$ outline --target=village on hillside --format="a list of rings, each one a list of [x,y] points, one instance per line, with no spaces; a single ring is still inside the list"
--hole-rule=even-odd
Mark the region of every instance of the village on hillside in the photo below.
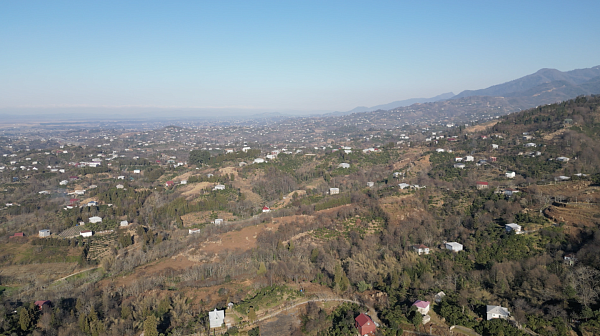
[[[583,97],[518,112],[492,105],[486,113],[467,112],[453,117],[432,114],[419,105],[375,114],[357,113],[342,117],[288,118],[224,124],[143,125],[129,128],[72,126],[2,127],[0,135],[0,334],[5,335],[546,335],[592,335],[600,333],[600,264],[598,259],[600,215],[600,96]]]

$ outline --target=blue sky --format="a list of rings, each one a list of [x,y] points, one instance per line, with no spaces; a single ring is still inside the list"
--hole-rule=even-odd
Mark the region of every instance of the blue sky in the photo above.
[[[0,107],[114,106],[185,107],[227,107],[281,110],[348,110],[360,105],[370,106],[408,98],[429,97],[451,91],[457,93],[466,89],[477,89],[504,82],[535,72],[541,68],[555,68],[563,71],[600,65],[600,1],[247,1],[0,1]]]

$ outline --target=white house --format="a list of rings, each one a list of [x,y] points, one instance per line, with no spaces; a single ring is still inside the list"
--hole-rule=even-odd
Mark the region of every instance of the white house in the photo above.
[[[124,180],[125,178],[125,176],[118,176],[117,179]]]
[[[338,166],[338,168],[343,168],[345,169],[350,168],[350,164],[348,163],[340,163]]]
[[[140,174],[141,172],[142,171],[137,169],[132,172],[135,174]]]
[[[129,224],[130,223],[126,220],[122,221],[120,221],[120,227],[127,227]]]
[[[410,187],[410,185],[406,183],[401,183],[398,185],[400,189],[404,189]]]
[[[435,295],[434,298],[434,299],[436,303],[440,303],[442,300],[446,295],[443,291],[441,291]]]
[[[119,184],[115,186],[117,187],[115,188],[120,189],[124,189],[124,185],[120,184]]]
[[[216,310],[209,312],[209,320],[210,328],[218,328],[223,326],[224,322],[224,310],[219,310],[215,309]]]
[[[268,206],[264,206],[262,210],[263,213],[267,213],[271,211],[271,210]]]
[[[86,231],[81,231],[80,234],[82,237],[91,237],[93,234],[93,232],[89,230],[84,230]]]
[[[253,163],[257,164],[259,163],[263,163],[266,161],[262,158],[258,158],[254,159]]]
[[[514,172],[506,172],[505,174],[506,178],[514,178],[516,175],[516,173]]]
[[[492,149],[498,149],[499,146],[496,144],[492,144]]]
[[[455,157],[455,162],[462,162],[463,158],[461,157]]]
[[[90,223],[100,223],[102,222],[102,218],[98,216],[92,216],[94,217],[90,217],[89,220]]]
[[[48,229],[42,229],[44,230],[39,230],[39,236],[40,238],[45,237],[46,237],[50,236],[50,230]]]
[[[215,219],[214,222],[215,225],[219,225],[223,224],[224,220],[222,219]]]
[[[186,185],[187,184],[187,180],[181,180],[180,183],[182,185]]]
[[[429,254],[430,250],[428,247],[422,244],[418,244],[420,245],[415,245],[413,246],[413,250],[420,255],[423,254]]]
[[[487,304],[486,309],[487,320],[498,318],[508,319],[510,315],[510,313],[507,308],[506,308],[499,306],[488,305]]]
[[[374,182],[367,182],[367,187],[374,187]]]
[[[455,165],[454,163],[454,168],[463,169],[467,166],[466,165],[462,163],[456,163]]]
[[[211,190],[225,190],[225,185],[218,184]]]
[[[516,233],[516,234],[520,234],[523,233],[522,230],[522,226],[519,225],[515,223],[505,224],[506,233],[507,231],[508,233],[512,231]]]
[[[69,181],[67,180],[63,180],[59,182],[59,185],[67,185]]]
[[[454,252],[458,252],[463,250],[463,245],[459,243],[455,242],[446,242],[445,244],[445,248]]]
[[[96,201],[91,201],[87,203],[87,206],[91,207],[93,206],[97,206],[98,204],[98,202]]]
[[[201,229],[197,228],[193,228],[195,229],[189,229],[189,234],[191,234],[200,233],[201,231]]]
[[[424,301],[418,300],[412,305],[414,306],[418,309],[416,310],[423,315],[427,315],[430,308],[430,302],[428,301]]]
[[[439,148],[438,149],[437,147],[436,152],[441,153],[441,152],[445,152],[445,149]]]
[[[563,162],[568,162],[570,159],[566,157],[564,157],[560,156],[562,157],[558,157],[557,156],[556,161]]]
[[[330,195],[332,195],[339,194],[340,192],[339,188],[330,188],[329,191]]]
[[[525,147],[536,147],[536,144],[534,143],[527,143],[526,142]]]
[[[469,155],[468,154],[465,158],[465,161],[470,162],[474,161],[474,157]]]

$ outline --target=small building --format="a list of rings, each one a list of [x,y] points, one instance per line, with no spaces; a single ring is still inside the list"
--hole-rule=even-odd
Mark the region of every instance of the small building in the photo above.
[[[474,161],[474,157],[469,155],[468,155],[465,157],[465,161],[469,162],[473,162]]]
[[[492,144],[492,149],[498,149],[499,146],[496,144]]]
[[[257,164],[262,163],[263,163],[266,161],[262,158],[258,158],[254,159],[253,163]]]
[[[215,307],[214,311],[210,311],[209,314],[209,320],[210,328],[219,328],[223,326],[225,317],[224,310],[217,310]]]
[[[120,184],[119,184],[115,187],[118,189],[124,189],[124,185]]]
[[[180,183],[182,185],[186,185],[187,184],[187,180],[181,180]]]
[[[516,175],[516,173],[514,172],[506,172],[505,175],[506,178],[514,178]]]
[[[420,255],[423,254],[429,254],[430,250],[428,247],[423,244],[418,244],[420,245],[413,245],[413,249],[416,253]]]
[[[82,237],[91,237],[93,236],[93,232],[89,230],[84,230],[86,231],[81,231],[80,234]]]
[[[429,311],[430,307],[430,302],[428,301],[424,301],[418,300],[412,305],[414,306],[418,309],[416,310],[423,315],[427,315]]]
[[[459,243],[455,242],[446,242],[445,244],[445,248],[454,252],[458,252],[463,250],[463,245]]]
[[[507,233],[514,232],[515,234],[519,234],[523,233],[522,230],[522,226],[519,225],[515,223],[510,223],[505,225],[505,229]]]
[[[477,182],[476,184],[477,190],[481,190],[486,189],[489,187],[489,183],[487,182]]]
[[[267,213],[271,211],[271,210],[268,206],[264,206],[262,210],[263,213]]]
[[[536,147],[536,144],[534,143],[527,143],[526,142],[525,147]]]
[[[402,189],[409,188],[410,186],[410,184],[405,183],[402,183],[398,184],[399,188]]]
[[[370,187],[374,187],[375,183],[373,182],[367,182],[367,187],[372,188]]]
[[[8,238],[24,237],[25,237],[25,234],[22,232],[19,232],[15,233],[11,236]]]
[[[215,219],[214,222],[215,225],[220,225],[224,223],[224,220],[219,218],[220,219]]]
[[[214,191],[217,190],[225,190],[225,185],[219,184],[218,184],[214,186],[212,190]]]
[[[341,168],[346,169],[350,168],[350,164],[348,163],[340,163],[338,166],[338,168]]]
[[[66,185],[70,182],[67,180],[63,180],[59,182],[59,185]]]
[[[500,306],[486,305],[486,310],[487,320],[490,320],[498,318],[508,319],[510,315],[508,309]]]
[[[434,300],[436,303],[440,303],[446,295],[443,291],[441,291],[434,296]]]
[[[200,233],[201,231],[201,229],[197,228],[192,228],[194,229],[189,229],[189,234],[191,234]]]
[[[132,172],[135,174],[140,174],[141,172],[141,170],[137,169]]]
[[[34,305],[38,307],[39,310],[42,310],[44,306],[49,307],[51,307],[52,304],[51,301],[47,300],[39,300],[34,302]]]
[[[462,163],[456,163],[455,165],[454,163],[454,168],[463,169],[467,166],[466,165]]]
[[[91,223],[100,223],[102,222],[102,218],[98,216],[95,216],[91,217],[87,220]]]
[[[98,202],[96,201],[91,201],[87,203],[87,206],[91,207],[94,206],[98,206]]]
[[[359,334],[362,336],[370,334],[374,334],[376,330],[376,326],[374,322],[372,321],[370,317],[363,313],[360,313],[355,319],[355,326],[358,330]]]
[[[455,162],[462,162],[463,160],[463,158],[461,157],[455,157]]]
[[[130,223],[126,220],[122,220],[124,221],[120,221],[120,227],[127,227],[129,224]]]
[[[511,188],[506,188],[503,193],[507,196],[512,196],[514,194],[519,193],[519,190],[518,190]]]
[[[174,186],[174,181],[167,181],[165,184],[166,187],[170,187]]]
[[[125,178],[125,176],[118,176],[117,179],[124,180]]]
[[[445,149],[439,148],[438,149],[437,147],[436,152],[440,153],[445,152]]]
[[[562,157],[558,157],[557,156],[556,161],[563,162],[568,162],[570,159],[566,157],[560,156]]]
[[[49,229],[42,229],[44,230],[39,230],[39,237],[41,238],[50,236],[50,234],[51,234]]]
[[[564,255],[563,259],[565,264],[569,266],[573,266],[575,263],[577,259],[576,260],[575,254],[569,253],[571,254],[568,254]]]
[[[497,157],[493,157],[493,156],[489,158],[489,161],[492,162],[497,162]]]
[[[339,188],[330,188],[329,190],[329,194],[331,195],[335,195],[340,193],[340,192]]]
[[[424,325],[430,322],[431,318],[429,315],[424,315],[422,318],[422,324]]]

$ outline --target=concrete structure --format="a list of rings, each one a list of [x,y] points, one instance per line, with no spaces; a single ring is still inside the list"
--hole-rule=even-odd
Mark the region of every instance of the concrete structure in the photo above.
[[[519,225],[515,223],[509,223],[511,224],[506,224],[505,228],[507,233],[514,232],[516,233],[514,234],[519,234],[523,233],[522,231],[522,227]]]
[[[373,182],[367,182],[367,187],[372,188],[370,187],[374,187],[375,183]]]
[[[44,230],[39,230],[39,237],[41,238],[50,236],[50,234],[51,234],[49,229],[42,229]]]
[[[102,218],[97,216],[93,216],[88,219],[90,223],[100,223],[102,222]]]
[[[339,188],[330,188],[329,191],[330,195],[335,195],[340,193],[340,192]]]
[[[225,185],[217,184],[212,190],[214,191],[215,190],[225,190]]]
[[[499,306],[488,305],[487,304],[486,309],[487,320],[498,318],[508,319],[510,315],[510,313],[507,308],[506,308]]]
[[[89,237],[93,236],[93,232],[89,230],[84,230],[86,231],[81,231],[80,234],[82,237]]]
[[[489,183],[487,182],[477,182],[476,185],[477,189],[480,190],[487,189],[489,187]]]
[[[120,221],[120,227],[127,227],[129,224],[130,223],[126,220],[122,221]]]
[[[446,242],[445,244],[445,248],[454,252],[458,252],[463,250],[463,245],[459,243],[455,242]]]
[[[338,168],[342,168],[346,169],[350,168],[350,164],[348,163],[340,163],[338,166]]]
[[[214,222],[215,225],[220,225],[224,223],[224,220],[222,219],[215,219]]]
[[[214,311],[210,311],[209,314],[209,320],[210,328],[219,328],[223,326],[225,317],[224,310],[217,310],[215,307]]]
[[[506,178],[514,178],[516,175],[516,173],[514,172],[506,172],[505,174]]]
[[[195,229],[189,229],[189,234],[200,233],[201,231],[201,229],[197,228],[193,228]]]

